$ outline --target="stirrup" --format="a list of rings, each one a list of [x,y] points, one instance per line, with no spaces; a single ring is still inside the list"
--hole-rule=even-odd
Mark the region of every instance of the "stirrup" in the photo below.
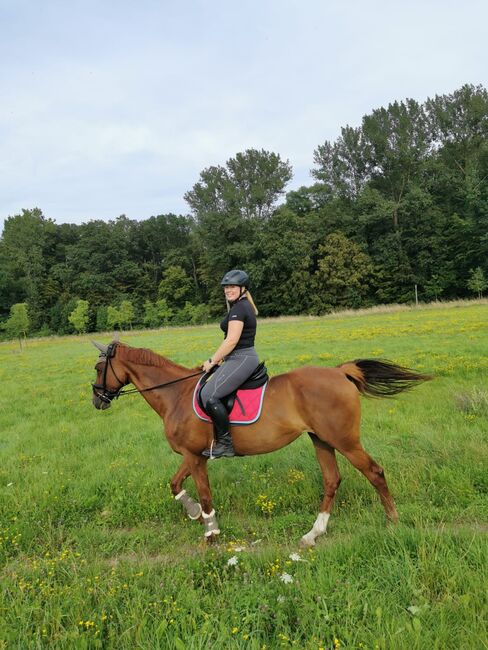
[[[213,439],[210,448],[203,451],[202,455],[209,458],[209,460],[217,459],[223,457],[233,457],[236,455],[231,438],[229,444],[222,443],[221,441],[217,441],[217,443],[215,446],[215,441]],[[214,449],[216,446],[218,453],[216,454],[214,453]],[[221,449],[219,451],[219,445]]]
[[[213,452],[213,449],[215,440],[213,438],[210,447],[202,451],[201,455],[205,457],[208,457],[210,461],[211,460],[215,459],[212,452]]]

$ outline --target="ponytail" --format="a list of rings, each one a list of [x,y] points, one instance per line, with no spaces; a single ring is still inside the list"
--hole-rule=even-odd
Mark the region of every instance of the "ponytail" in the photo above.
[[[256,316],[259,314],[258,310],[254,302],[250,292],[248,289],[244,295],[247,298],[253,309]]]

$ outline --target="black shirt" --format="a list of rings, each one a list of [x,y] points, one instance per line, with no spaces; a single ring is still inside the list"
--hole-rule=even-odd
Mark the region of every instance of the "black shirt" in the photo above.
[[[231,307],[225,318],[221,321],[220,326],[227,338],[229,320],[235,320],[243,322],[244,324],[241,336],[235,348],[238,349],[253,347],[256,331],[256,317],[253,309],[246,297],[236,301]]]

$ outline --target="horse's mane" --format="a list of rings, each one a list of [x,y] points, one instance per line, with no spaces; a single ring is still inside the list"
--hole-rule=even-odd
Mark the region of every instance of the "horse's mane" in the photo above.
[[[172,361],[156,353],[149,349],[132,347],[118,342],[117,349],[117,355],[122,360],[142,365],[157,367],[172,367],[183,370],[187,370],[189,369]]]

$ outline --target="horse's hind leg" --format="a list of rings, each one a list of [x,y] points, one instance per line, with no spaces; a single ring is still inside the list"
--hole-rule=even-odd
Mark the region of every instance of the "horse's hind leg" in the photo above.
[[[315,541],[318,536],[325,533],[335,497],[336,493],[341,481],[334,448],[325,442],[321,440],[313,433],[309,433],[312,440],[321,469],[323,478],[324,488],[324,495],[319,514],[311,530],[301,538],[300,544],[307,547],[315,545]]]
[[[358,442],[354,448],[346,450],[340,450],[343,455],[360,471],[364,474],[377,491],[384,508],[388,520],[395,523],[399,520],[394,500],[389,491],[385,477],[383,468],[376,463],[365,451]]]

